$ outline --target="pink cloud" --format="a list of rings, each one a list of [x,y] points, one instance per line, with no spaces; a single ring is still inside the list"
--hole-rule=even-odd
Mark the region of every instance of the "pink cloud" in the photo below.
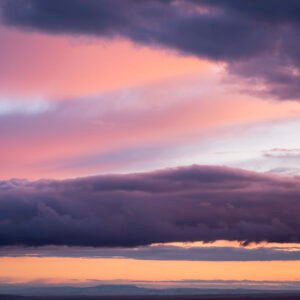
[[[125,170],[135,170],[140,167],[155,163],[156,168],[165,165],[159,161],[168,151],[171,156],[173,150],[180,145],[187,144],[191,145],[214,135],[218,136],[219,131],[229,127],[289,117],[294,114],[293,110],[297,109],[297,103],[280,103],[276,104],[232,93],[222,97],[222,88],[204,91],[200,87],[195,88],[194,79],[188,78],[188,80],[172,81],[168,84],[152,85],[147,88],[126,89],[120,92],[103,94],[97,97],[76,99],[69,101],[58,102],[47,110],[40,113],[31,114],[13,113],[0,116],[0,125],[1,140],[0,157],[1,167],[0,174],[1,178],[22,177],[36,178],[45,177],[58,177],[79,176],[98,173]],[[210,86],[207,81],[205,85]]]
[[[63,98],[96,93],[113,89],[117,89],[187,74],[205,71],[212,67],[209,63],[196,58],[180,56],[170,52],[135,46],[130,42],[123,40],[106,41],[99,39],[77,39],[70,37],[49,36],[37,33],[20,32],[16,30],[0,27],[0,42],[2,46],[0,61],[0,68],[5,71],[0,73],[0,88],[2,94],[16,94],[22,97],[40,96],[48,98]]]

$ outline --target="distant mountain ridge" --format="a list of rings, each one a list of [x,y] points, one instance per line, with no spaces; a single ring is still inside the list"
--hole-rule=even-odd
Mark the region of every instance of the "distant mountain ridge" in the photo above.
[[[223,289],[201,288],[163,288],[163,289],[139,287],[134,285],[100,285],[88,287],[60,286],[35,286],[5,285],[0,287],[0,294],[5,295],[37,296],[119,296],[150,295],[148,296],[155,295],[225,295],[258,294],[272,293],[277,294],[283,293],[290,294],[300,294],[300,291],[290,290],[270,290],[248,289],[243,288],[233,289]]]

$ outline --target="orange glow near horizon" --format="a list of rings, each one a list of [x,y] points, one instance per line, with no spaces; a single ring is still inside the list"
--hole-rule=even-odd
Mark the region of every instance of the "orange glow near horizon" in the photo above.
[[[36,280],[44,280],[51,279],[60,282],[67,282],[75,278],[79,281],[96,280],[113,280],[117,279],[124,280],[186,280],[190,279],[199,280],[255,280],[257,281],[270,280],[282,281],[287,280],[300,280],[300,261],[239,262],[216,262],[162,261],[150,261],[127,259],[103,259],[69,258],[31,258],[27,257],[11,258],[5,257],[0,259],[0,278],[10,278],[10,281],[21,282],[28,282]]]
[[[218,240],[217,241],[211,242],[206,243],[201,241],[195,242],[174,242],[158,244],[152,244],[152,246],[160,245],[169,246],[167,245],[185,248],[206,247],[221,247],[240,248],[242,243],[238,241]],[[251,243],[242,247],[247,249],[266,248],[279,248],[287,250],[291,249],[299,249],[300,247],[300,243],[276,243],[264,242],[260,242],[258,243]]]

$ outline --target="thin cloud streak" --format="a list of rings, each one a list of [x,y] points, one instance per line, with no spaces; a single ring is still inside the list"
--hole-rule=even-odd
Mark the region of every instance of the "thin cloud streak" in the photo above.
[[[210,247],[209,245],[204,247],[196,247],[188,248],[161,244],[163,245],[152,245],[144,247],[124,248],[104,248],[56,246],[32,247],[0,247],[0,257],[53,257],[104,258],[123,258],[143,260],[184,261],[285,261],[300,260],[300,246],[295,248],[269,247],[263,247],[259,246],[256,248],[238,247]]]

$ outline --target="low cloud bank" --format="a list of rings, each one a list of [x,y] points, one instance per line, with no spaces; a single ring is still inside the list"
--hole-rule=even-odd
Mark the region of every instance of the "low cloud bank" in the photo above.
[[[222,167],[192,166],[139,174],[99,176],[59,181],[55,180],[44,180],[33,182],[18,180],[0,181],[0,246],[20,245],[33,246],[58,245],[108,247],[130,247],[155,243],[182,241],[194,241],[237,240],[245,243],[265,241],[284,243],[300,241],[300,178],[282,178]]]

